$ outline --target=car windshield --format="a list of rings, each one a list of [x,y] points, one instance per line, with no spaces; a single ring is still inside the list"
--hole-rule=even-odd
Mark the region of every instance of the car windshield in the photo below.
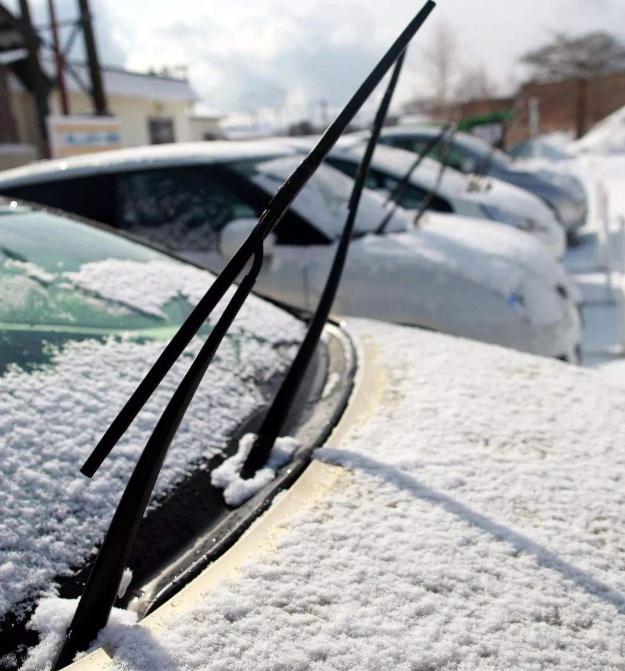
[[[158,416],[204,339],[195,337],[93,483],[80,475],[79,466],[173,333],[213,281],[214,275],[140,244],[82,222],[17,205],[0,204],[0,413],[3,430],[0,439],[0,554],[3,564],[0,586],[0,659],[5,653],[2,636],[17,637],[9,628],[16,619],[20,624],[49,585],[61,590],[83,567],[96,544],[100,542],[122,490]],[[235,430],[264,406],[290,361],[292,350],[304,333],[303,323],[286,312],[252,295],[243,308],[197,392],[173,444],[155,489],[158,504],[199,465],[222,451]],[[212,328],[216,314],[203,329],[204,334]]]
[[[88,276],[90,271],[115,259],[132,264],[149,264],[164,259],[163,255],[148,248],[90,226],[80,224],[62,217],[15,206],[0,208],[0,371],[12,363],[28,367],[48,359],[51,344],[130,331],[139,336],[163,339],[171,336],[189,310],[188,302],[180,297],[174,298],[156,310],[153,306],[125,300],[123,295],[107,295],[106,290],[98,291],[97,278]]]
[[[300,215],[332,239],[338,239],[345,222],[348,204],[353,186],[353,180],[337,170],[327,165],[321,165],[293,203],[293,209]],[[289,156],[266,161],[251,161],[241,162],[233,166],[235,170],[251,179],[268,194],[273,195],[300,162],[301,156]],[[363,193],[354,228],[354,236],[374,233],[388,211],[388,207],[380,195],[368,190]],[[397,211],[388,230],[396,231],[409,229],[410,224],[404,213]]]
[[[510,156],[501,150],[493,147],[489,143],[474,135],[463,133],[456,136],[456,143],[462,147],[476,158],[480,162],[487,159],[490,161],[490,165],[502,170],[510,170],[512,161]]]

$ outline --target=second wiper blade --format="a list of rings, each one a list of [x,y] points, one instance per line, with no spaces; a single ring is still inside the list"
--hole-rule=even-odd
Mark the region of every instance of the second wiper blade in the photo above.
[[[389,194],[386,201],[387,204],[393,202],[389,211],[384,217],[376,229],[375,233],[379,235],[383,234],[388,224],[392,218],[400,204],[401,196],[407,187],[413,174],[419,167],[423,161],[439,144],[450,129],[452,124],[445,124],[437,135],[430,139],[421,151],[406,173]]]
[[[399,56],[388,85],[379,106],[372,128],[371,134],[358,168],[348,205],[348,212],[340,240],[322,293],[304,339],[263,421],[241,470],[241,476],[245,479],[253,477],[254,473],[265,465],[270,455],[272,447],[279,436],[299,388],[310,363],[332,308],[342,275],[347,256],[361,198],[372,158],[403,66],[404,52]]]
[[[88,477],[92,477],[109,453],[120,439],[202,325],[243,270],[255,252],[255,247],[258,233],[264,239],[274,229],[299,193],[381,80],[405,49],[409,42],[425,21],[435,6],[434,0],[428,0],[423,7],[394,42],[308,155],[275,194],[262,214],[255,229],[244,242],[219,275],[167,345],[111,424],[81,468],[81,472]]]

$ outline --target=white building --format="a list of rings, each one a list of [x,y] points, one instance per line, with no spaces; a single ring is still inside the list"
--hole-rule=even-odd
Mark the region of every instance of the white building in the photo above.
[[[119,121],[121,146],[137,146],[155,143],[189,141],[194,139],[190,117],[191,107],[198,98],[187,80],[159,75],[137,73],[115,68],[102,68],[103,80],[109,110]],[[31,95],[14,75],[9,75],[9,87],[12,113],[16,123],[20,142],[37,145],[38,134],[33,100]],[[71,115],[91,114],[92,110],[91,99],[67,71],[65,77]],[[59,89],[53,89],[49,99],[50,113],[57,116],[61,111]],[[75,72],[86,85],[90,81],[86,65],[71,65]],[[44,63],[44,68],[52,73],[52,69]]]

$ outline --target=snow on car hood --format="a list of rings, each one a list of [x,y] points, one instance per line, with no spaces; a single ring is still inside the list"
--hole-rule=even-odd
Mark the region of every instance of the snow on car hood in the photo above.
[[[479,180],[482,185],[478,191],[469,191],[465,197],[485,204],[494,206],[506,212],[513,213],[522,219],[528,219],[559,230],[560,226],[553,212],[541,199],[522,188],[495,178],[490,177]]]
[[[450,242],[458,244],[461,251],[463,247],[487,258],[498,259],[506,264],[508,268],[518,268],[527,274],[540,280],[551,290],[559,286],[565,288],[570,299],[576,302],[581,301],[581,293],[574,281],[566,272],[563,267],[548,254],[540,243],[532,237],[510,227],[488,221],[481,221],[477,219],[427,211],[420,222],[420,228],[440,235]],[[497,276],[494,281],[501,286],[506,286],[510,283],[504,276]]]
[[[293,203],[294,210],[332,239],[337,239],[341,234],[347,215],[347,207],[353,186],[353,181],[337,170],[327,165],[321,165],[310,179]],[[301,162],[301,156],[279,158],[255,164],[255,173],[250,178],[266,192],[273,195]],[[375,231],[389,211],[389,207],[380,195],[369,190],[364,190],[354,227],[355,234]],[[385,229],[390,231],[405,230],[410,226],[407,216],[400,210],[396,210]]]
[[[78,468],[164,346],[162,342],[140,340],[130,334],[71,342],[53,352],[50,363],[31,371],[12,365],[0,381],[0,428],[2,459],[0,466],[0,556],[0,617],[44,593],[54,579],[83,562],[101,539],[129,474],[159,415],[200,346],[200,338],[194,340],[92,482],[81,475]],[[303,326],[294,317],[254,297],[250,297],[200,386],[168,456],[155,491],[161,495],[188,473],[192,464],[218,453],[235,427],[264,403],[263,387],[287,366],[293,344],[302,338]],[[84,264],[78,272],[65,274],[66,279],[94,295],[157,316],[168,301],[182,296],[195,305],[214,278],[210,273],[177,263],[158,260],[147,262],[109,260]]]
[[[388,324],[350,320],[349,328],[376,357],[369,378],[362,379],[362,405],[354,407],[351,424],[316,455],[318,459],[340,467],[334,484],[308,506],[282,520],[279,532],[229,581],[220,580],[187,608],[179,608],[159,627],[116,625],[102,637],[120,669],[365,669],[514,670],[597,671],[621,668],[625,633],[624,495],[625,389],[610,385],[595,372],[493,346]]]

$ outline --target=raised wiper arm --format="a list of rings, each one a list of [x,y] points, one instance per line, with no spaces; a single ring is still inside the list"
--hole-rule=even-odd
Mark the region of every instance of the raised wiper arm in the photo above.
[[[272,448],[282,429],[296,395],[310,363],[331,310],[342,275],[362,194],[371,162],[401,71],[404,59],[403,52],[397,61],[386,90],[378,108],[372,127],[371,134],[356,174],[348,206],[348,214],[326,282],[315,312],[294,360],[285,377],[257,433],[253,444],[241,470],[241,476],[246,479],[251,477],[267,462]]]
[[[440,166],[436,181],[432,188],[429,191],[426,197],[423,201],[414,219],[414,227],[418,226],[425,212],[429,206],[436,192],[438,192],[444,174],[449,164],[453,148],[453,143],[456,130],[454,125],[450,125],[447,131],[447,137],[445,150],[445,154],[441,156]]]
[[[382,235],[399,206],[401,197],[408,185],[412,176],[424,160],[438,145],[451,127],[451,124],[444,125],[439,133],[428,141],[408,170],[387,197],[386,203],[392,202],[392,206],[381,221],[375,231],[375,235]]]
[[[309,154],[284,183],[270,201],[266,209],[261,215],[256,228],[243,243],[184,322],[122,408],[82,467],[81,472],[88,477],[92,477],[106,457],[123,435],[202,325],[245,267],[254,254],[258,231],[264,240],[280,221],[294,200],[378,84],[400,55],[436,5],[432,0],[428,0],[420,11],[410,22],[358,89]]]

